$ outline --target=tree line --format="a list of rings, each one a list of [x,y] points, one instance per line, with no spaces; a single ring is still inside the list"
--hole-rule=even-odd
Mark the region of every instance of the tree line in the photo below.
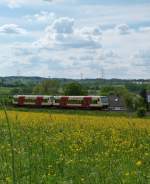
[[[128,110],[131,111],[136,111],[140,108],[143,108],[147,110],[149,109],[149,105],[147,101],[147,91],[150,90],[150,86],[149,85],[141,84],[134,84],[130,83],[123,85],[106,85],[100,86],[97,81],[96,83],[91,85],[87,83],[82,84],[76,81],[72,81],[65,84],[58,80],[44,80],[37,84],[30,82],[29,82],[25,85],[21,85],[13,88],[10,90],[9,95],[22,94],[27,95],[25,94],[42,95],[53,95],[51,96],[60,95],[76,96],[83,95],[100,95],[104,96],[115,95],[122,96],[124,99]]]

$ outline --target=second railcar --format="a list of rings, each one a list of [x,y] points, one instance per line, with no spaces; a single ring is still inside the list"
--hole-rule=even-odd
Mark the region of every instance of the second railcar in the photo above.
[[[107,107],[108,105],[108,98],[103,96],[54,96],[53,105],[54,106],[58,107],[75,108],[100,108]]]

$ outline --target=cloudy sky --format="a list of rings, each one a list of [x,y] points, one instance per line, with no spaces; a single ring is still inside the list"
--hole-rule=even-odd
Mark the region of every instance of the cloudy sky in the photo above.
[[[80,78],[82,73],[84,78],[96,78],[102,76],[106,78],[150,78],[150,0],[0,0],[0,76],[20,75],[31,76],[57,77],[74,78]]]

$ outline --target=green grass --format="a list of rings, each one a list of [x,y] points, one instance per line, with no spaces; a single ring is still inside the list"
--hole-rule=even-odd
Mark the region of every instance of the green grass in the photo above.
[[[64,114],[79,115],[83,115],[96,116],[94,115],[102,117],[104,116],[105,118],[105,116],[112,117],[123,117],[136,118],[137,116],[136,112],[132,112],[118,111],[109,111],[93,110],[88,110],[82,109],[84,110],[78,109],[65,109],[49,108],[32,108],[22,107],[18,107],[8,106],[7,109],[11,111],[11,110],[14,111],[14,110],[20,112],[38,112],[36,113],[43,112],[51,113]],[[148,115],[142,118],[146,119],[150,119],[150,114],[148,113],[146,114]],[[0,109],[2,109],[1,107]]]
[[[70,114],[70,118],[65,114],[62,116],[57,115],[57,111],[55,111],[49,115],[48,120],[43,112],[41,120],[38,115],[36,121],[31,118],[37,114],[20,112],[18,117],[14,112],[9,112],[5,119],[3,114],[0,119],[0,183],[5,184],[83,184],[117,184],[121,183],[126,184],[149,184],[150,182],[150,128],[138,128],[129,118],[129,127],[127,128],[106,127],[101,125],[101,122],[110,123],[115,121],[118,125],[125,119],[120,119],[117,117],[99,117],[95,123],[94,117],[89,119],[86,115],[76,116]],[[9,119],[11,114],[12,113],[15,118]],[[28,115],[26,120],[24,115]],[[140,119],[136,120],[140,123]],[[146,123],[150,123],[147,119]],[[56,113],[54,117],[54,112]]]
[[[13,88],[11,87],[0,87],[0,95],[9,95],[11,91]]]

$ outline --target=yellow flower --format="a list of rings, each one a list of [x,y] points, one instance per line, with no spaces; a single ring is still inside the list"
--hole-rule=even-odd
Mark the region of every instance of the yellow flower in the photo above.
[[[129,172],[127,172],[126,171],[125,176],[129,176]]]
[[[85,179],[83,178],[81,178],[82,183]]]
[[[141,166],[142,165],[142,161],[140,160],[136,162],[136,166]]]

